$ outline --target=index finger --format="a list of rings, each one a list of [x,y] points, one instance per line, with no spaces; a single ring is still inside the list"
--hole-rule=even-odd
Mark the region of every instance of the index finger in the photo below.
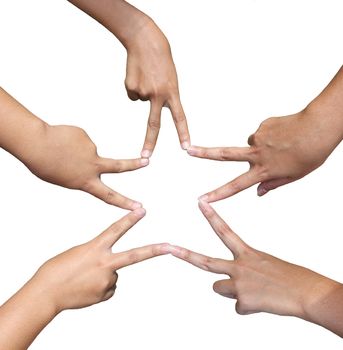
[[[112,225],[98,236],[94,239],[99,241],[108,247],[112,247],[114,244],[116,242],[131,228],[139,221],[145,216],[145,210],[142,208],[138,208],[123,217]]]
[[[201,211],[208,221],[211,226],[215,232],[225,245],[228,249],[229,248],[235,258],[238,257],[242,250],[247,246],[236,233],[235,234],[227,224],[216,212],[208,203],[199,200],[199,207]]]
[[[239,176],[233,180],[211,192],[208,193],[200,197],[200,199],[209,202],[213,202],[227,198],[236,194],[262,181],[257,172],[253,170],[249,170],[249,171]]]
[[[183,149],[188,149],[191,143],[190,138],[187,121],[181,102],[179,96],[175,97],[174,97],[169,101],[168,102],[169,106],[173,119],[174,123],[176,127],[179,139],[180,144]]]
[[[149,158],[151,155],[156,145],[159,132],[160,128],[161,118],[161,112],[163,104],[160,102],[155,100],[151,100],[150,112],[148,122],[146,134],[142,152],[141,153],[142,158]]]
[[[233,267],[233,262],[227,260],[209,257],[181,247],[177,246],[171,246],[170,251],[172,255],[189,263],[203,270],[208,271],[219,274],[226,274],[231,275]]]
[[[113,254],[113,261],[112,265],[114,270],[118,270],[119,269],[151,258],[169,253],[169,244],[165,243],[160,244],[154,244],[132,249],[124,252]]]
[[[251,161],[251,147],[211,147],[211,148],[195,146],[191,146],[187,151],[189,155],[200,158],[204,158],[212,160],[227,161]]]

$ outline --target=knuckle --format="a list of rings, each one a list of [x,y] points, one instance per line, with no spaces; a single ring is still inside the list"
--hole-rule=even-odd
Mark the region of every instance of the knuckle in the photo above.
[[[148,124],[148,126],[152,129],[158,129],[156,130],[160,129],[160,120],[153,119],[149,119]]]
[[[214,262],[213,259],[214,258],[209,257],[205,257],[202,262],[201,264],[203,269],[207,271],[210,271],[212,267]]]

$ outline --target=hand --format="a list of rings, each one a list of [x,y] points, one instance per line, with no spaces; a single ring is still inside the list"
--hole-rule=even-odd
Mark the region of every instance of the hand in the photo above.
[[[86,307],[109,299],[114,295],[118,276],[116,271],[126,266],[140,262],[144,260],[164,254],[168,253],[168,244],[156,244],[138,248],[119,253],[112,253],[112,246],[133,226],[146,214],[143,208],[139,208],[123,217],[98,236],[89,242],[73,248],[55,257],[48,261],[41,267],[33,278],[33,283],[38,284],[45,290],[46,295],[50,295],[50,301],[55,307],[58,313],[66,309],[73,309]]]
[[[117,160],[107,158],[103,158],[98,156],[96,147],[85,131],[79,128],[71,126],[46,126],[44,134],[37,144],[35,143],[31,145],[32,150],[27,157],[19,157],[33,174],[45,181],[68,188],[82,190],[95,196],[109,204],[117,206],[125,209],[134,210],[142,205],[114,191],[101,182],[100,176],[104,173],[116,173],[138,169],[147,165],[149,160],[145,159]]]
[[[306,110],[294,115],[276,118],[270,118],[264,121],[255,133],[248,138],[249,147],[228,147],[208,148],[192,146],[188,150],[189,154],[196,157],[225,161],[247,161],[250,165],[250,170],[217,189],[199,198],[209,202],[217,201],[231,196],[260,182],[257,190],[259,197],[278,187],[299,179],[321,166],[337,145],[337,142],[327,135],[316,121],[319,117],[311,112]]]
[[[187,122],[180,99],[178,85],[177,75],[169,44],[165,36],[152,20],[147,20],[140,29],[139,33],[130,42],[127,46],[128,55],[127,64],[127,70],[125,84],[129,98],[134,101],[139,99],[143,101],[150,100],[150,112],[145,140],[141,156],[145,158],[149,158],[154,150],[157,140],[159,132],[161,120],[161,111],[164,106],[170,109],[178,134],[181,145],[183,149],[187,149],[190,145],[190,137],[187,125]]]
[[[200,209],[218,236],[233,254],[235,260],[227,260],[208,257],[180,247],[171,246],[170,251],[174,256],[186,261],[204,270],[227,275],[231,278],[215,282],[213,286],[215,292],[229,298],[237,299],[236,310],[239,314],[248,314],[260,312],[267,312],[282,315],[291,315],[314,321],[309,317],[316,305],[320,305],[328,294],[336,288],[340,286],[340,284],[305,268],[288,263],[265,253],[255,250],[242,241],[219,216],[207,202],[199,202]]]

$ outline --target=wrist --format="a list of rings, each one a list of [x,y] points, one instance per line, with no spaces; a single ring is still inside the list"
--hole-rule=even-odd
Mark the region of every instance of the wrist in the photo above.
[[[333,292],[337,290],[342,290],[343,285],[326,277],[321,276],[320,280],[316,283],[311,286],[304,294],[302,300],[301,310],[302,310],[301,314],[297,315],[296,316],[301,318],[312,323],[321,324],[322,313],[321,311],[330,298]]]

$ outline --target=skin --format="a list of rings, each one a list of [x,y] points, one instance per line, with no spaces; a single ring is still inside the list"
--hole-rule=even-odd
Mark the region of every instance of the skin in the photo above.
[[[343,68],[341,67],[337,74],[321,94],[302,111],[293,115],[268,119],[263,122],[255,133],[250,136],[248,140],[249,147],[221,147],[209,148],[193,146],[187,149],[190,156],[222,161],[245,161],[250,163],[250,170],[217,189],[200,197],[200,199],[210,202],[214,202],[234,195],[254,185],[259,183],[257,194],[261,196],[278,187],[300,179],[322,165],[343,138]]]
[[[306,268],[292,264],[250,247],[235,233],[230,228],[208,203],[200,201],[199,206],[201,211],[218,236],[233,255],[234,259],[230,260],[209,257],[177,246],[171,246],[170,251],[174,256],[204,270],[219,274],[227,275],[227,277],[214,283],[213,288],[216,293],[229,298],[236,299],[236,310],[239,314],[244,315],[260,312],[266,312],[279,315],[295,316],[322,326],[343,337],[343,285]]]
[[[149,163],[147,159],[116,160],[98,156],[96,147],[85,131],[79,127],[61,125],[55,126],[49,125],[30,112],[0,87],[0,146],[24,163],[30,171],[42,180],[67,188],[85,191],[112,205],[131,210],[141,207],[141,203],[132,200],[122,195],[103,184],[100,178],[103,173],[116,173],[134,170],[144,167]]]
[[[181,147],[186,150],[190,145],[190,137],[185,114],[180,99],[177,74],[168,40],[152,19],[125,1],[121,0],[70,0],[70,2],[95,19],[115,35],[127,50],[127,63],[125,85],[129,98],[134,100],[150,101],[150,111],[145,139],[141,156],[147,159],[151,156],[156,144],[160,128],[162,107],[168,107],[171,112],[177,131]]]
[[[168,253],[168,244],[154,244],[118,253],[112,253],[112,246],[133,226],[146,214],[144,208],[139,208],[123,217],[98,236],[86,243],[66,251],[49,260],[41,266],[34,276],[13,296],[0,308],[0,349],[17,350],[27,349],[42,330],[49,323],[63,310],[83,308],[109,299],[114,295],[118,276],[116,271],[124,267],[161,255]]]

